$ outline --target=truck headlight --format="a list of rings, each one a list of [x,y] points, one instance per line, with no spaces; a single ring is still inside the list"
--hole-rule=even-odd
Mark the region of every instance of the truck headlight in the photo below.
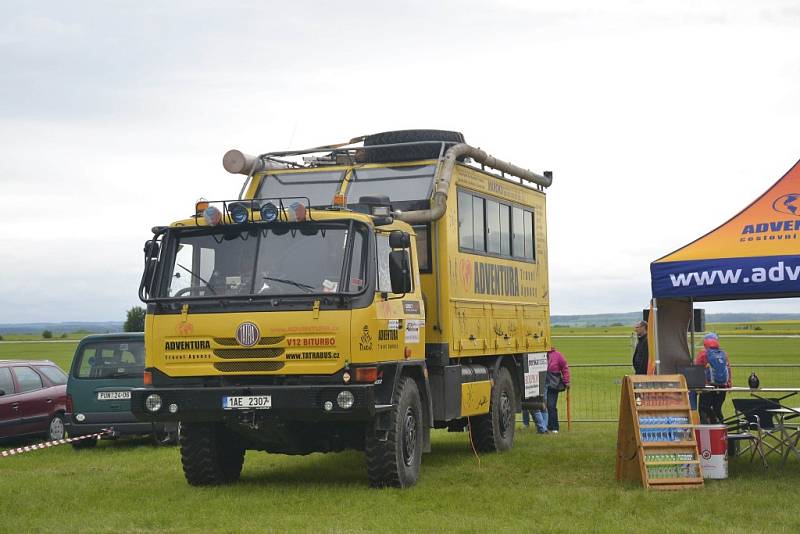
[[[162,406],[162,400],[159,394],[151,394],[146,398],[145,405],[146,409],[152,412],[156,412],[160,410]]]
[[[348,409],[352,407],[354,403],[354,395],[349,391],[345,390],[340,392],[337,396],[337,403],[340,408],[344,409]]]

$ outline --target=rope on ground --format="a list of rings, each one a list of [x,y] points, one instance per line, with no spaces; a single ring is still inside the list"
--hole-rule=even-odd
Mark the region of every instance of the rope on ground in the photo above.
[[[86,439],[97,439],[113,431],[110,429],[104,429],[97,433],[70,438],[54,440],[38,444],[0,451],[0,457],[7,457],[42,449],[50,448],[55,446],[74,442]]]
[[[472,449],[473,452],[477,461],[479,469],[481,466],[481,460],[474,445],[473,438],[472,440],[471,422],[471,418],[467,416],[468,428],[469,438]]]

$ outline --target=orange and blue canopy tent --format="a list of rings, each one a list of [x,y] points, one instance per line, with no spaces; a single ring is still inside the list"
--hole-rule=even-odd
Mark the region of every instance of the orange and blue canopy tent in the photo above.
[[[799,297],[800,293],[800,160],[779,180],[764,193],[740,212],[717,228],[694,241],[651,263],[652,306],[655,319],[650,354],[655,356],[657,372],[675,372],[677,367],[686,364],[690,356],[685,337],[694,301],[710,301]]]

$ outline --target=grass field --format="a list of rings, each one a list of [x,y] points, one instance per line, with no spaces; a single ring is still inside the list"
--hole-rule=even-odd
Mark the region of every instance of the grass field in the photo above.
[[[198,532],[283,531],[322,532],[415,531],[438,532],[532,531],[671,532],[710,530],[728,532],[795,532],[800,463],[793,457],[782,470],[773,456],[768,472],[740,458],[731,459],[729,480],[708,482],[704,490],[679,492],[645,492],[638,485],[614,481],[616,424],[574,424],[572,431],[543,436],[519,428],[514,450],[502,455],[482,455],[479,462],[471,450],[467,435],[434,431],[432,453],[424,456],[420,484],[409,490],[369,490],[362,455],[355,452],[291,457],[248,451],[240,484],[215,488],[190,488],[184,481],[177,447],[156,448],[145,441],[101,442],[95,450],[74,451],[68,445],[0,459],[0,532]],[[722,338],[735,362],[800,363],[796,338]],[[630,345],[627,338],[555,338],[570,363],[629,363]],[[67,369],[75,343],[0,343],[0,358],[48,358]],[[590,384],[581,382],[581,368],[575,367],[574,395]]]
[[[721,335],[800,335],[800,321],[765,321],[763,322],[739,323],[706,323],[707,331],[716,332]],[[552,328],[553,336],[574,335],[630,335],[633,325],[617,325],[619,326],[587,327],[569,327],[559,326]]]
[[[248,452],[240,484],[215,488],[190,488],[183,479],[177,448],[156,448],[142,442],[101,443],[96,450],[74,451],[68,446],[0,460],[0,530],[7,532],[97,532],[150,531],[173,532],[371,532],[471,532],[520,531],[683,532],[691,530],[734,532],[796,532],[796,497],[800,472],[797,461],[765,473],[753,464],[735,461],[730,467],[731,479],[707,483],[705,490],[667,493],[646,492],[636,485],[614,481],[615,429],[614,425],[584,425],[568,433],[540,436],[528,431],[519,433],[513,450],[506,454],[481,456],[479,465],[464,434],[433,433],[433,453],[424,456],[420,483],[411,490],[369,490],[361,455],[354,452],[303,457],[290,457]]]
[[[572,418],[576,420],[605,420],[617,418],[622,376],[631,372],[631,361],[632,345],[629,337],[574,336],[568,335],[564,337],[555,337],[554,343],[565,355],[571,367],[572,387],[570,394]],[[727,336],[723,334],[721,340],[723,348],[729,353],[733,367],[733,385],[746,386],[750,372],[756,372],[760,379],[762,387],[800,387],[800,339],[792,337],[749,337]],[[727,415],[733,415],[732,396],[728,395],[722,412]],[[560,401],[561,418],[565,417],[565,400],[562,394]],[[595,367],[590,364],[621,364],[621,367]],[[701,336],[696,336],[697,350],[701,348]],[[768,367],[777,364],[786,367]],[[800,406],[800,398],[795,402]]]
[[[2,335],[3,341],[50,341],[42,337],[40,333],[35,334],[31,333],[22,333],[20,334],[14,333]],[[78,340],[88,335],[88,333],[74,332],[73,333],[53,334],[52,340]]]

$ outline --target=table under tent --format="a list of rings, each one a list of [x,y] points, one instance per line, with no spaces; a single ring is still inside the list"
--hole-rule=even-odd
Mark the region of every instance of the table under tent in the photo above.
[[[651,263],[652,298],[650,320],[648,325],[651,361],[651,372],[658,374],[676,374],[679,368],[690,364],[693,355],[687,339],[687,332],[693,312],[694,302],[799,297],[800,293],[800,160],[775,184],[738,214],[714,230],[681,248]]]

